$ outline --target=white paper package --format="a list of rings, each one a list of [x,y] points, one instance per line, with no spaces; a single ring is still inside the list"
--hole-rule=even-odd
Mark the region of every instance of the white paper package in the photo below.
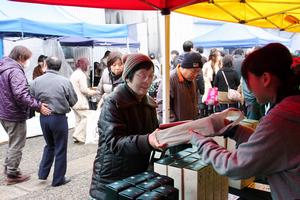
[[[213,114],[207,117],[199,119],[169,128],[161,130],[156,133],[156,137],[157,141],[161,144],[166,144],[170,147],[180,144],[188,143],[191,138],[191,134],[189,134],[189,131],[192,131],[200,133],[205,136],[209,136],[222,135],[225,131],[233,126],[237,125],[244,117],[243,113],[239,110],[230,108],[221,112]],[[226,120],[232,122],[226,126]]]

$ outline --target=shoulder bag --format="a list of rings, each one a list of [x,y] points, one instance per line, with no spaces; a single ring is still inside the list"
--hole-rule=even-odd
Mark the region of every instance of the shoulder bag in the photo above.
[[[223,70],[222,69],[222,73],[228,88],[228,91],[227,96],[229,100],[234,101],[240,101],[242,100],[242,96],[237,90],[231,89],[229,85],[225,74]]]

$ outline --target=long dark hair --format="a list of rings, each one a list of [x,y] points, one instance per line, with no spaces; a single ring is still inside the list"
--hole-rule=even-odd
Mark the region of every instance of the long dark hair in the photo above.
[[[271,43],[253,52],[247,56],[242,65],[241,72],[243,79],[248,83],[248,71],[259,77],[263,75],[263,73],[267,72],[277,77],[281,81],[277,90],[277,98],[275,103],[279,103],[283,99],[288,96],[300,94],[299,89],[299,85],[300,81],[299,79],[291,68],[292,60],[292,56],[288,49],[283,45],[279,43]]]

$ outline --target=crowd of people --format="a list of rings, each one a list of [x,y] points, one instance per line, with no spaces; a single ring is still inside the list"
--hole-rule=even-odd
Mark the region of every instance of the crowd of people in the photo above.
[[[85,143],[87,131],[87,119],[89,114],[91,97],[95,98],[96,109],[100,111],[97,124],[98,144],[89,195],[91,199],[105,199],[105,184],[145,171],[151,167],[150,154],[153,150],[167,151],[167,155],[176,153],[191,144],[183,144],[169,149],[166,144],[159,144],[155,136],[159,131],[158,127],[163,121],[161,67],[153,53],[147,55],[136,53],[123,55],[116,51],[107,51],[99,63],[95,63],[91,73],[88,71],[90,63],[87,58],[76,59],[75,70],[69,79],[59,75],[61,60],[55,57],[41,55],[33,75],[34,80],[29,86],[23,70],[32,54],[30,50],[22,46],[16,46],[8,56],[0,60],[0,95],[2,99],[0,106],[0,122],[9,136],[8,149],[4,165],[7,185],[27,181],[31,176],[22,173],[19,167],[26,138],[26,124],[29,108],[41,113],[40,123],[45,141],[45,145],[37,177],[42,180],[46,179],[55,160],[52,186],[59,186],[67,183],[71,180],[66,177],[67,165],[66,157],[68,134],[68,125],[66,114],[73,110],[76,119],[73,137],[74,143]],[[256,48],[251,52],[245,52],[241,49],[237,49],[231,54],[227,54],[217,49],[211,49],[207,60],[203,53],[203,48],[195,48],[190,40],[183,43],[183,54],[173,49],[171,63],[170,82],[170,122],[198,119],[232,107],[243,111],[248,119],[261,120],[256,130],[249,130],[242,126],[233,127],[222,136],[237,140],[238,148],[231,152],[219,146],[210,137],[216,135],[205,135],[186,132],[192,136],[190,143],[196,146],[204,161],[211,164],[218,173],[234,178],[246,178],[258,175],[268,177],[273,199],[283,199],[287,196],[291,199],[300,198],[299,160],[300,152],[298,142],[300,132],[299,109],[300,103],[299,78],[291,67],[293,59],[288,49],[281,44],[275,43],[260,48]],[[218,92],[228,92],[229,88],[239,91],[243,98],[237,101],[228,100],[210,104],[206,102],[210,88],[218,88]],[[264,111],[265,105],[270,105],[269,111]],[[268,159],[264,156],[268,152]]]

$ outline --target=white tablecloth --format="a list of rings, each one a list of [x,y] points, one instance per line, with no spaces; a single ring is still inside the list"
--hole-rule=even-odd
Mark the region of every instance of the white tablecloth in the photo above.
[[[27,138],[30,137],[42,135],[42,131],[40,125],[39,117],[39,113],[36,113],[36,116],[26,121],[27,125]],[[75,116],[72,110],[71,112],[67,114],[68,118],[68,121],[69,129],[74,127],[75,121]],[[0,143],[8,141],[8,136],[1,124],[0,125]]]

